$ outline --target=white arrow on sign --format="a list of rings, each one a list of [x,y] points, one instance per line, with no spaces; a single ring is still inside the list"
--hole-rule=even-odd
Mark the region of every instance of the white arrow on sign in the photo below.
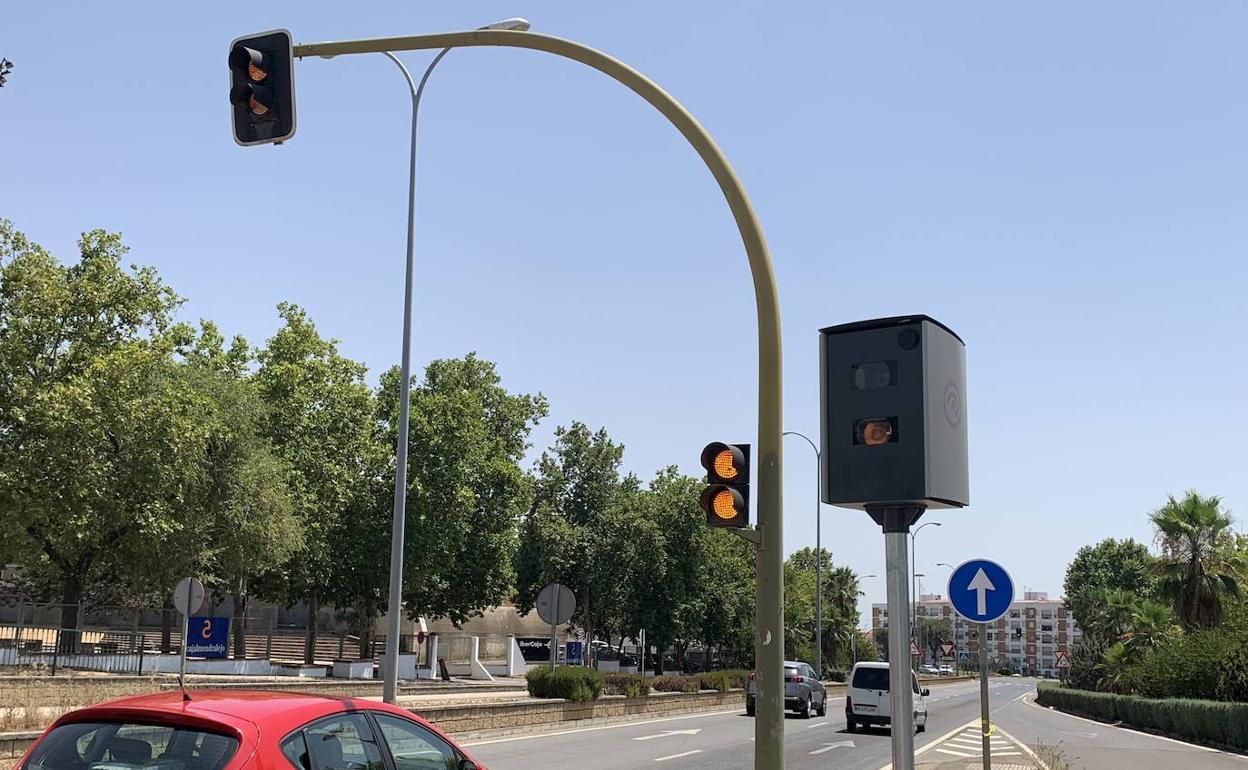
[[[977,593],[977,614],[982,616],[987,614],[986,601],[986,591],[993,591],[997,589],[989,579],[982,568],[979,568],[977,572],[968,585],[968,589]]]
[[[665,737],[669,737],[675,735],[695,735],[700,733],[700,729],[688,729],[684,730],[675,730],[665,731],[661,733],[652,735],[636,737],[632,740],[642,741]]]
[[[855,745],[853,741],[840,741],[826,744],[822,748],[809,752],[810,755],[817,755],[841,747],[855,748]]]

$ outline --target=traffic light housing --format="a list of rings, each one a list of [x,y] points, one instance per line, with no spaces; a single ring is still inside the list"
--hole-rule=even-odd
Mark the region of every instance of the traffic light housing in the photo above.
[[[707,485],[700,497],[699,504],[706,514],[707,524],[712,527],[729,528],[744,528],[750,525],[749,510],[750,444],[728,444],[713,441],[702,450],[701,463],[707,473]]]
[[[293,43],[291,35],[286,29],[239,37],[231,43],[228,61],[230,72],[230,100],[232,111],[233,136],[237,143],[244,146],[268,143],[278,144],[290,138],[295,132],[295,107],[293,73]]]

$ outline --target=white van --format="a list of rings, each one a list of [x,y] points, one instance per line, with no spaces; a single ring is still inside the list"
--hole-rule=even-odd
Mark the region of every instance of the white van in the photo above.
[[[887,662],[862,662],[855,664],[848,679],[845,708],[848,732],[855,732],[859,724],[865,727],[872,725],[888,726],[891,722],[889,668]],[[916,676],[911,672],[910,676],[913,693],[914,723],[917,732],[925,732],[928,713],[924,697],[930,694],[929,690],[920,688]]]

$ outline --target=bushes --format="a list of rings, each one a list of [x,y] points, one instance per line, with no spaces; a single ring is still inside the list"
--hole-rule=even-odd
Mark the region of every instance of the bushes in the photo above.
[[[531,696],[541,698],[560,698],[572,701],[581,702],[596,700],[602,693],[604,685],[603,675],[594,669],[578,666],[560,666],[552,671],[545,667],[531,668],[526,674],[527,689]]]
[[[1214,700],[1221,697],[1219,690],[1220,680],[1226,663],[1243,643],[1237,636],[1222,631],[1210,630],[1189,633],[1171,638],[1160,644],[1132,669],[1132,681],[1137,684],[1140,695],[1153,698],[1174,697]]]
[[[1223,663],[1219,681],[1218,696],[1220,700],[1248,703],[1248,636],[1245,636],[1244,642],[1239,645],[1237,650]]]
[[[648,696],[650,689],[649,680],[640,674],[622,673],[611,672],[603,675],[604,683],[604,692],[608,695],[621,695],[632,698]]]
[[[837,682],[846,682],[848,674],[845,670],[832,668],[825,670],[825,679]]]
[[[725,692],[732,689],[744,689],[750,672],[742,670],[722,670],[700,673],[695,676],[698,685],[698,689]]]
[[[632,697],[647,697],[651,691],[693,693],[703,690],[726,691],[745,688],[749,672],[742,670],[729,670],[706,672],[691,676],[669,676],[647,677],[637,674],[611,672],[603,674],[592,669],[576,666],[557,667],[553,673],[546,667],[531,668],[526,674],[528,692],[532,697],[559,698],[576,701],[596,700],[602,694]]]
[[[697,678],[693,677],[671,676],[658,676],[651,679],[650,684],[652,690],[656,692],[683,692],[687,693],[698,692],[699,688],[699,683]]]
[[[1039,703],[1106,721],[1119,721],[1137,727],[1161,731],[1189,741],[1222,745],[1241,751],[1248,750],[1248,704],[1177,698],[1153,699],[1130,695],[1120,695],[1079,690],[1041,682],[1037,699]]]

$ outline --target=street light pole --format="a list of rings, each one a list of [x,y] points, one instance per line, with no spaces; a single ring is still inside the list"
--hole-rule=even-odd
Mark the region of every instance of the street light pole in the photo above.
[[[815,648],[816,664],[815,669],[820,680],[823,680],[822,649],[822,593],[821,576],[822,570],[821,521],[821,452],[812,440],[804,434],[794,431],[784,431],[783,436],[797,436],[805,440],[811,447],[815,454],[816,464],[816,500],[815,513],[816,535],[815,582]]]
[[[405,508],[411,372],[411,327],[414,262],[413,257],[417,138],[419,104],[426,84],[433,70],[452,48],[447,46],[433,58],[417,86],[403,63],[391,51],[382,51],[400,70],[408,86],[412,102],[409,157],[409,185],[404,300],[398,428],[395,456],[395,470],[386,646],[383,664],[383,701],[394,704],[397,696],[397,671],[401,629],[403,568],[405,537]],[[530,23],[521,19],[510,19],[487,28],[527,30]]]
[[[857,664],[856,651],[856,641],[859,635],[859,629],[856,623],[851,640],[851,655],[853,664]],[[860,576],[859,581],[869,578],[873,578],[878,577],[874,574]],[[860,595],[863,592],[859,591]]]
[[[460,47],[503,46],[536,50],[576,61],[598,71],[624,85],[656,109],[680,132],[711,172],[729,208],[741,238],[753,284],[758,335],[758,495],[756,582],[757,606],[755,636],[758,690],[755,725],[755,770],[777,770],[784,765],[784,699],[783,550],[782,469],[783,359],[779,305],[775,274],[762,229],[743,185],[713,138],[681,104],[659,86],[628,65],[588,46],[552,36],[504,30],[482,30],[297,44],[292,48],[295,58]],[[904,572],[904,558],[899,567]]]
[[[917,577],[916,571],[915,540],[919,531],[926,526],[942,526],[941,522],[933,521],[929,521],[914,528],[910,533],[911,543],[911,564],[912,588],[915,592],[912,607],[912,619],[911,623],[912,639],[914,639],[917,627],[917,612],[919,600]]]

